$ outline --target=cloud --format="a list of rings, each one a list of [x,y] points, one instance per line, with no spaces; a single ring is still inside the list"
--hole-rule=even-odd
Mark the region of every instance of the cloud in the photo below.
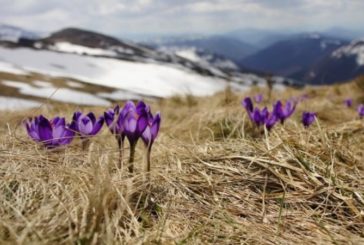
[[[28,0],[0,0],[0,22],[17,25],[34,30],[47,31],[52,31],[69,26],[81,27],[113,34],[138,33],[151,33],[214,32],[220,32],[243,28],[284,29],[319,29],[337,26],[351,28],[360,28],[364,23],[364,16],[361,11],[364,7],[364,1],[360,0],[261,0],[132,0]]]

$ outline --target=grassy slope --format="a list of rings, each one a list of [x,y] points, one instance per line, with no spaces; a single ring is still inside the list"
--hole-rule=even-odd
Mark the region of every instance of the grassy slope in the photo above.
[[[163,244],[243,244],[295,244],[321,243],[354,244],[364,243],[364,122],[358,119],[355,110],[345,108],[341,101],[348,96],[363,101],[364,81],[354,84],[301,91],[290,90],[281,95],[275,94],[276,99],[307,93],[312,99],[299,105],[297,113],[284,126],[278,125],[269,136],[261,134],[252,128],[240,104],[243,95],[234,95],[227,92],[208,98],[173,98],[168,100],[151,102],[153,110],[161,110],[163,117],[161,132],[153,151],[151,184],[146,183],[143,173],[143,146],[139,144],[135,176],[129,176],[126,171],[115,170],[118,154],[115,141],[106,128],[94,141],[87,152],[81,151],[79,141],[75,140],[72,147],[56,152],[47,153],[28,139],[20,123],[23,118],[41,113],[49,116],[59,114],[70,117],[75,107],[63,105],[24,112],[1,114],[0,121],[0,243],[39,244],[134,244],[148,243]],[[299,116],[303,110],[317,110],[320,121],[306,131],[299,123]],[[91,108],[101,114],[105,108]]]

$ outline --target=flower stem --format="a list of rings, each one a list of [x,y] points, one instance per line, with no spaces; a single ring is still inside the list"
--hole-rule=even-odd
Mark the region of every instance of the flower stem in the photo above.
[[[123,158],[124,144],[124,140],[121,138],[119,138],[117,139],[118,143],[119,153],[119,157],[118,168],[121,169],[123,168]]]
[[[135,154],[136,142],[134,142],[130,144],[130,150],[129,163],[128,168],[130,173],[133,173],[134,169],[134,158]]]
[[[82,150],[84,151],[88,148],[90,144],[90,140],[88,139],[82,139]]]
[[[146,164],[147,164],[146,168],[146,172],[148,172],[148,174],[151,170],[151,146],[149,146],[147,147],[146,156]]]

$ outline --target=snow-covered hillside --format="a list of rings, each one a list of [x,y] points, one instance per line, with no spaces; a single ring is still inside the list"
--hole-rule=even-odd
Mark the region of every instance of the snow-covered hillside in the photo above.
[[[58,76],[74,78],[87,82],[126,90],[145,95],[163,97],[171,96],[177,94],[210,95],[225,88],[228,84],[223,80],[213,77],[205,76],[175,67],[154,63],[131,62],[108,58],[85,56],[75,54],[61,53],[44,50],[35,50],[27,48],[8,49],[4,47],[0,47],[0,62],[9,64],[8,67],[16,67],[24,72],[29,71],[37,72],[43,74],[48,74],[52,76]]]
[[[221,56],[203,51],[192,47],[192,48],[169,47],[164,47],[159,49],[165,52],[173,53],[179,56],[207,67],[214,67],[223,70],[238,71],[239,69],[237,65],[232,61]]]
[[[364,66],[364,39],[360,39],[362,40],[356,40],[352,42],[348,45],[342,47],[338,49],[332,53],[332,57],[339,59],[345,56],[348,57],[348,56],[352,56],[356,58],[357,65],[360,66]]]

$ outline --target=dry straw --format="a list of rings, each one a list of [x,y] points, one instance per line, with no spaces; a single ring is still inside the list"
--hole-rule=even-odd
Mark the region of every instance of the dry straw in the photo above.
[[[0,244],[7,244],[326,244],[364,244],[364,121],[356,119],[356,112],[342,105],[342,100],[347,93],[339,94],[344,91],[352,91],[354,99],[360,100],[360,91],[352,85],[301,91],[289,90],[282,94],[273,93],[272,98],[287,98],[307,92],[311,98],[298,106],[296,115],[283,126],[279,125],[266,135],[255,131],[240,104],[240,100],[245,95],[235,95],[228,91],[210,98],[190,98],[176,98],[154,102],[153,108],[160,109],[164,118],[159,138],[154,147],[150,182],[146,181],[143,169],[143,150],[137,151],[135,175],[131,176],[125,171],[118,169],[118,151],[106,128],[92,143],[88,151],[84,152],[78,147],[72,147],[56,152],[47,153],[28,140],[24,131],[16,126],[24,116],[24,112],[2,114],[0,133]],[[306,130],[299,122],[303,110],[315,110],[319,120]],[[70,115],[73,107],[57,106],[47,113]],[[92,109],[101,114],[104,108]]]

